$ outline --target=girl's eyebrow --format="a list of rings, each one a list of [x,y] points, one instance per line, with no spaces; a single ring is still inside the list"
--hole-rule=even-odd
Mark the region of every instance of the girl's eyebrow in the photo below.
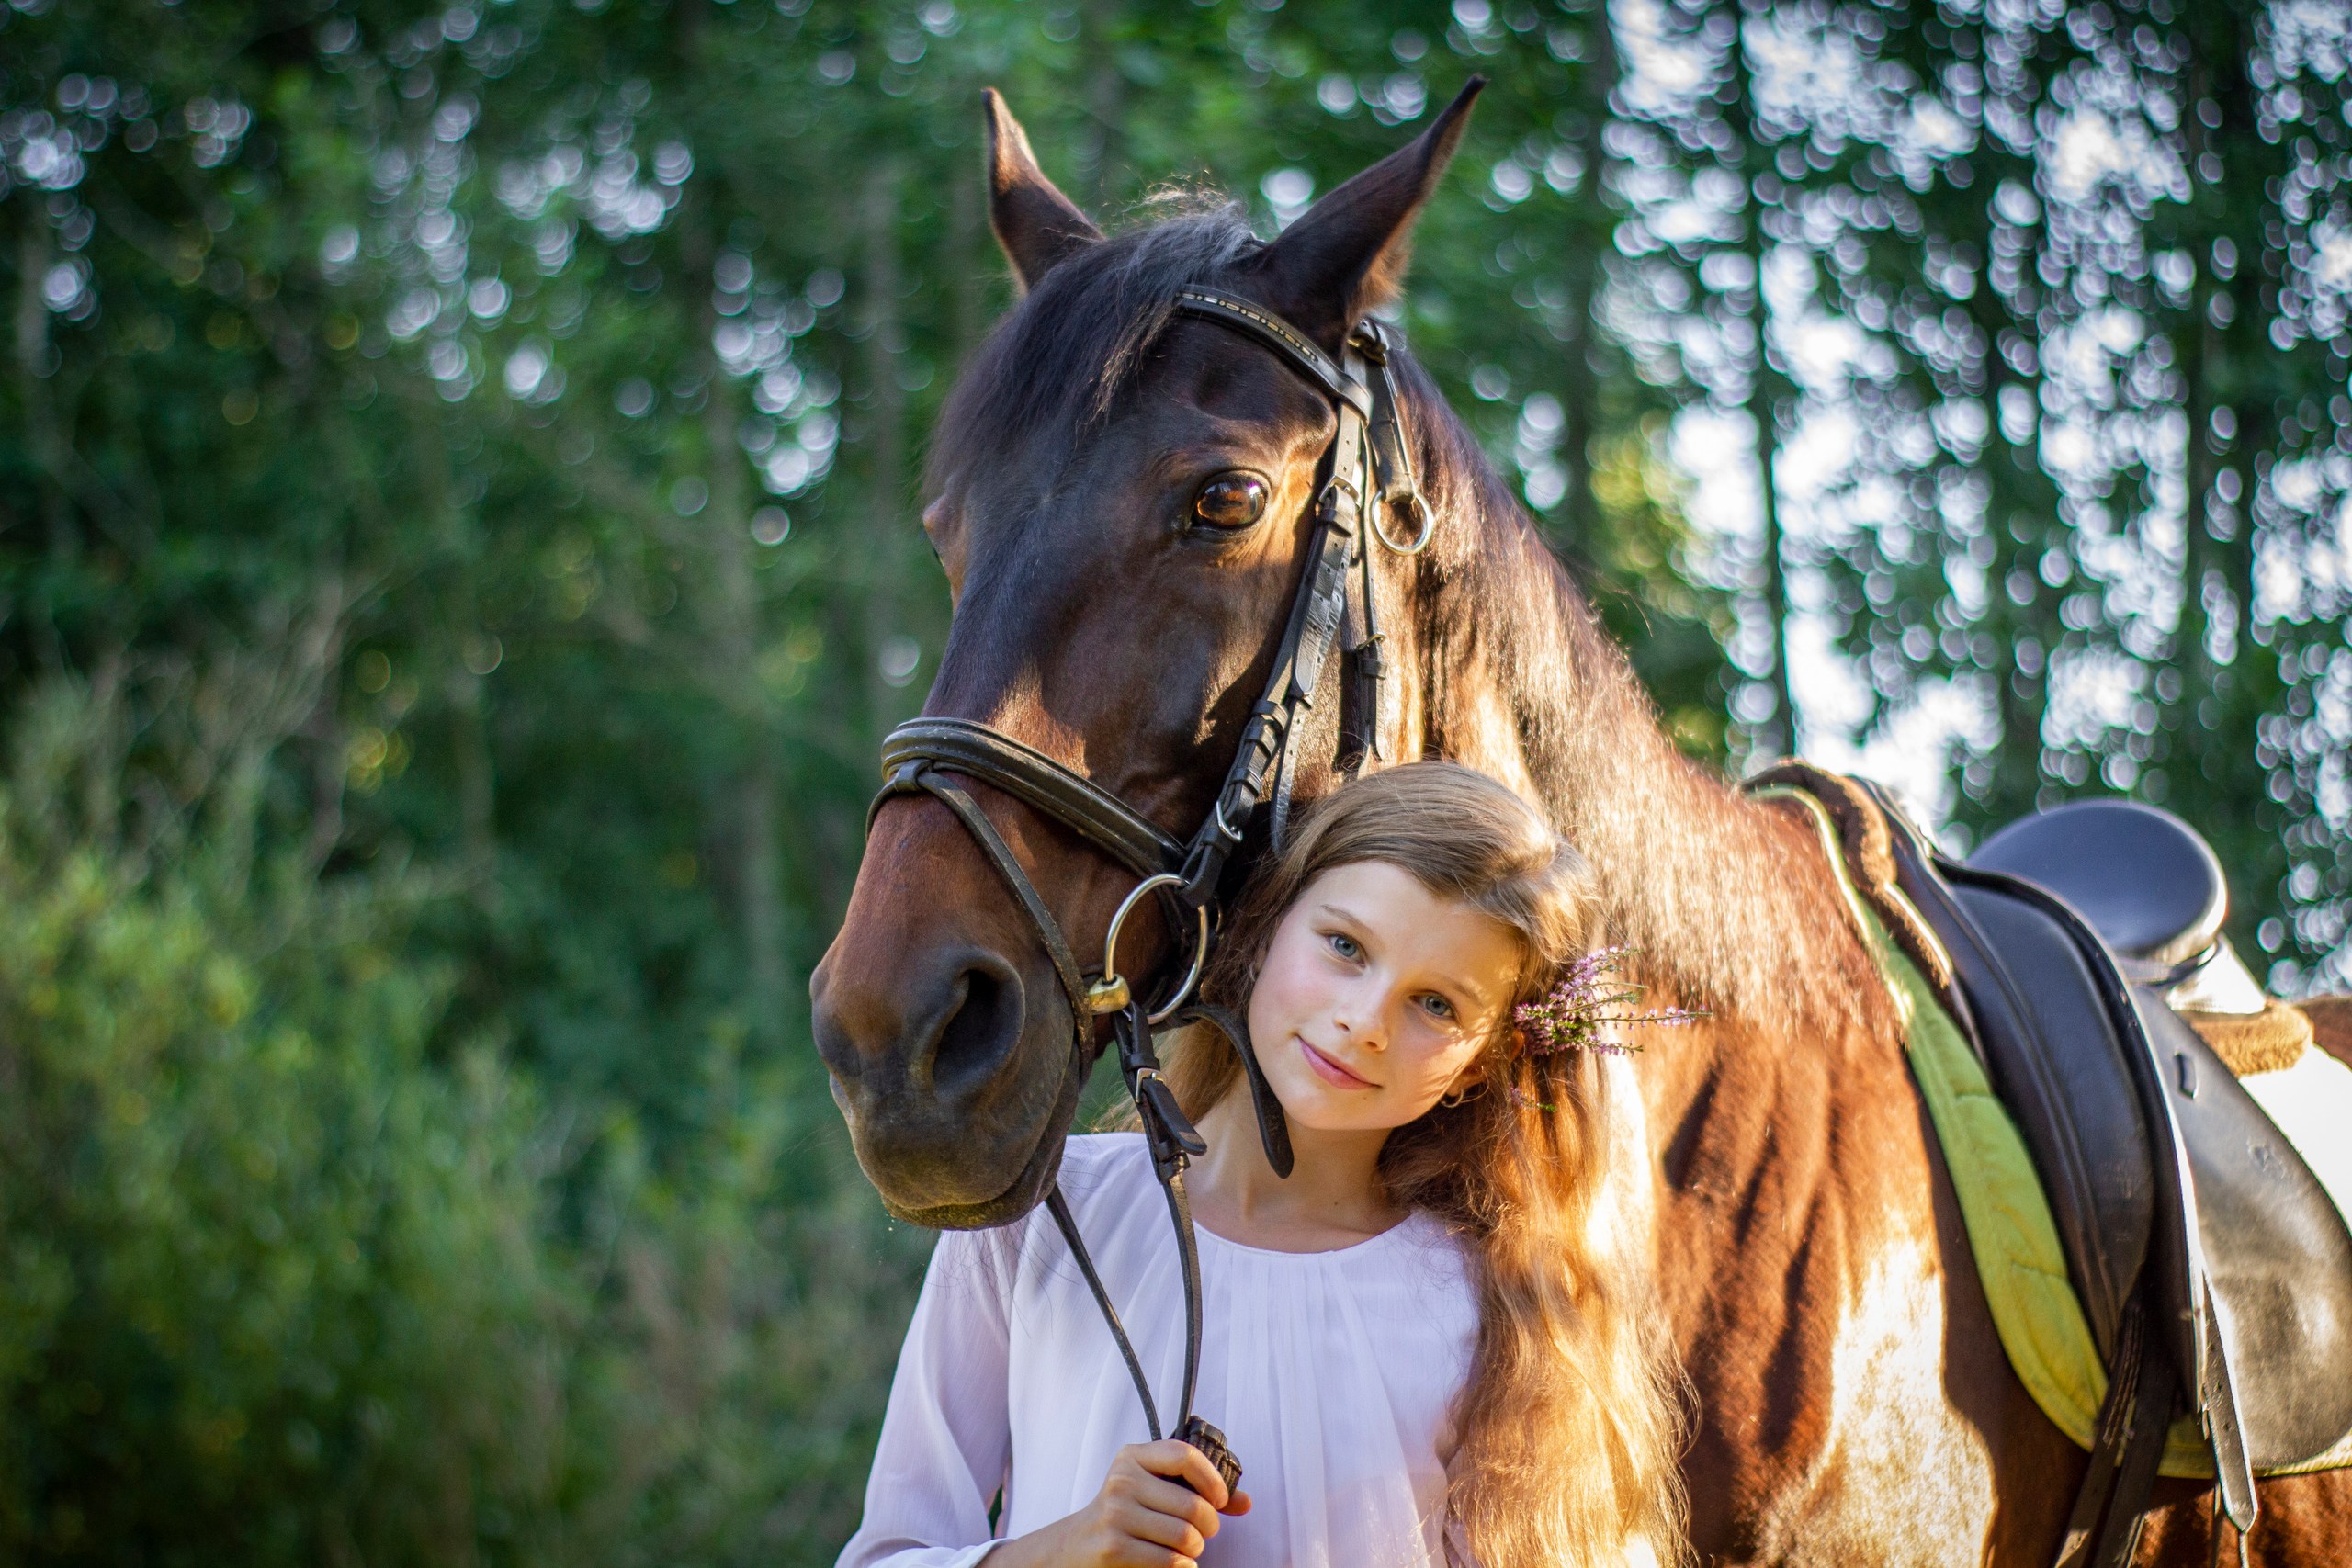
[[[1328,902],[1318,904],[1317,912],[1320,915],[1335,918],[1361,930],[1368,930],[1368,923],[1359,916],[1343,906]]]

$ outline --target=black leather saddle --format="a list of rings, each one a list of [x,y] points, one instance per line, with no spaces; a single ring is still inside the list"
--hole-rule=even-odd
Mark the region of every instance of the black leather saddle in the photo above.
[[[1951,958],[1947,998],[2014,1120],[2041,1176],[2094,1339],[2111,1375],[2089,1469],[2060,1563],[2110,1565],[2129,1559],[2171,1420],[2182,1411],[2197,1415],[2212,1443],[2222,1506],[2242,1532],[2255,1521],[2254,1471],[2290,1467],[2325,1455],[2352,1432],[2352,1233],[2309,1168],[2219,1058],[2167,1003],[2165,991],[2238,963],[2220,933],[2227,905],[2221,866],[2199,835],[2174,816],[2132,803],[2105,801],[2064,807],[2003,829],[1965,864],[1939,855],[1882,791],[1862,785],[1887,819],[1896,882]]]

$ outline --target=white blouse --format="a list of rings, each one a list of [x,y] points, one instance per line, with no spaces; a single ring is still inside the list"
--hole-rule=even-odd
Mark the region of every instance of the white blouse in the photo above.
[[[1450,1441],[1449,1406],[1468,1376],[1478,1312],[1461,1247],[1439,1222],[1419,1212],[1382,1235],[1339,1250],[1303,1254],[1263,1251],[1199,1231],[1204,1309],[1198,1411],[1227,1436],[1254,1508],[1223,1522],[1202,1559],[1204,1568],[1419,1568],[1442,1562],[1443,1447]],[[1076,1512],[1097,1496],[1116,1448],[1149,1438],[1131,1378],[1065,1241],[1043,1208],[1004,1230],[945,1234],[938,1244],[901,1353],[869,1483],[862,1528],[839,1558],[839,1568],[973,1568],[998,1540],[1028,1533]],[[1180,1393],[1183,1346],[1182,1290],[1174,1235],[1139,1134],[1070,1138],[1058,1178],[1100,1273],[1133,1341],[1166,1423]],[[1001,1487],[1003,1499],[993,1536],[989,1514]]]

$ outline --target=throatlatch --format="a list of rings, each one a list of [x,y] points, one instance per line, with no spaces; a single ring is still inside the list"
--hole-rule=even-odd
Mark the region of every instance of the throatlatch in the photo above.
[[[1265,1154],[1280,1176],[1294,1168],[1285,1121],[1239,1020],[1190,998],[1212,944],[1227,868],[1262,807],[1269,807],[1269,841],[1278,849],[1287,837],[1295,779],[1295,739],[1332,651],[1343,658],[1338,768],[1350,773],[1382,759],[1386,675],[1369,542],[1404,557],[1420,552],[1435,531],[1430,510],[1419,491],[1400,418],[1386,329],[1367,320],[1350,332],[1340,365],[1293,325],[1253,301],[1218,289],[1194,286],[1179,291],[1174,310],[1238,331],[1270,348],[1333,402],[1338,426],[1321,460],[1304,569],[1268,677],[1205,818],[1182,844],[1091,780],[1025,745],[974,721],[943,716],[920,717],[892,731],[883,749],[884,784],[867,817],[899,795],[929,795],[953,811],[1036,929],[1069,1006],[1073,1034],[1069,1071],[1082,1077],[1095,1061],[1094,1021],[1105,1015],[1177,1235],[1186,1298],[1186,1355],[1175,1435],[1201,1449],[1231,1488],[1241,1471],[1219,1432],[1192,1411],[1202,1334],[1198,1249],[1182,1177],[1188,1161],[1206,1147],[1161,1076],[1151,1038],[1154,1026],[1204,1022],[1227,1034],[1243,1061]],[[944,776],[949,772],[987,783],[1070,829],[1141,878],[1111,921],[1101,977],[1088,983],[1059,925],[1018,860],[973,797]],[[1190,969],[1167,1000],[1148,1010],[1116,970],[1116,942],[1125,918],[1147,893],[1159,895],[1172,931],[1194,929]],[[1155,1440],[1164,1433],[1143,1369],[1088,1252],[1065,1197],[1056,1186],[1046,1198],[1129,1369]],[[1409,538],[1390,532],[1392,508],[1410,521]]]

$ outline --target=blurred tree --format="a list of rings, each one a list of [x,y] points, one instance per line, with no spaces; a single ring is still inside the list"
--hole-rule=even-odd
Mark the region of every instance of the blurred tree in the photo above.
[[[2346,796],[2341,788],[2344,573],[2336,513],[2346,473],[2331,399],[2344,395],[2341,181],[2331,152],[2343,133],[2345,24],[2333,15],[2217,3],[2009,8],[1626,3],[1618,20],[1637,66],[1620,94],[1640,174],[1630,220],[1619,228],[1630,336],[1667,357],[1687,406],[1753,432],[1759,519],[1728,555],[1742,598],[1735,741],[1751,755],[1784,744],[1792,683],[1809,750],[1900,773],[1965,843],[1989,828],[2081,791],[2140,793],[2206,826],[2232,868],[2240,945],[2282,954],[2273,979],[2287,989],[2344,974]]]
[[[2180,414],[2177,492],[2179,626],[2151,687],[2165,746],[2143,781],[2176,808],[2207,824],[2259,902],[2240,917],[2266,951],[2287,953],[2278,982],[2292,986],[2313,959],[2327,984],[2345,985],[2346,894],[2351,889],[2341,710],[2352,671],[2343,618],[2352,605],[2342,520],[2352,480],[2346,372],[2352,366],[2352,322],[2346,315],[2352,188],[2345,173],[2352,16],[2213,3],[2162,17],[2165,51],[2151,62],[2187,189],[2149,225],[2150,278],[2138,298],[2167,350],[2160,363]]]
[[[1236,191],[1269,229],[1396,142],[1474,64],[1498,77],[1463,172],[1427,226],[1408,330],[1546,516],[1697,750],[1721,754],[1714,601],[1681,570],[1695,542],[1662,451],[1667,394],[1634,374],[1596,318],[1609,208],[1611,29],[1598,14],[1297,4],[1289,8],[807,4],[28,4],[0,16],[0,272],[13,287],[0,473],[0,698],[21,761],[15,800],[87,861],[70,910],[28,903],[48,945],[58,967],[21,982],[8,1240],[29,1263],[10,1285],[8,1540],[18,1555],[450,1556],[822,1560],[848,1526],[910,1257],[876,1226],[815,1067],[797,997],[848,891],[876,741],[914,705],[944,628],[945,599],[912,523],[921,430],[1006,292],[978,197],[978,86],[1003,85],[1058,173],[1114,221],[1150,217],[1169,181]],[[118,1277],[170,1233],[222,1255],[218,1312],[277,1314],[232,1354],[204,1294],[182,1312]],[[42,1010],[49,986],[160,1043],[134,1070]],[[44,1082],[72,1067],[154,1108],[119,1125]],[[215,973],[268,1000],[235,1029],[200,1010]],[[409,1132],[326,1134],[384,1096],[415,1108]],[[420,1253],[392,1221],[336,1218],[346,1189],[445,1237]],[[83,693],[74,745],[36,743],[64,692]],[[134,1171],[179,1208],[101,1196]],[[272,1305],[277,1277],[341,1280]],[[341,1345],[317,1371],[284,1333]],[[108,1508],[135,1468],[148,1506]]]

